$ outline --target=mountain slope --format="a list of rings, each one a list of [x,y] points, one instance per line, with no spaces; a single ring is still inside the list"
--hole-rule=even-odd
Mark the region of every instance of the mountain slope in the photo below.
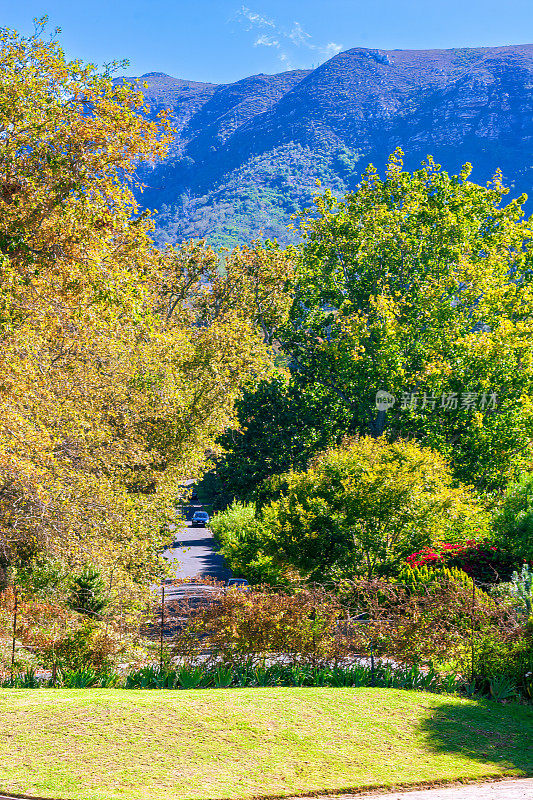
[[[254,76],[229,85],[217,86],[177,80],[155,73],[137,80],[146,81],[145,95],[154,110],[170,106],[178,133],[168,160],[141,174],[147,186],[142,198],[143,205],[159,209],[157,239],[159,243],[193,237],[207,237],[217,244],[229,244],[262,234],[286,242],[295,235],[286,229],[292,213],[311,204],[318,178],[337,193],[355,187],[362,171],[370,161],[381,169],[391,151],[400,145],[406,154],[406,165],[413,169],[429,152],[449,171],[458,171],[467,160],[474,164],[473,179],[485,183],[499,166],[513,195],[533,191],[533,44],[507,47],[424,51],[385,51],[356,48],[337,55],[314,70]]]

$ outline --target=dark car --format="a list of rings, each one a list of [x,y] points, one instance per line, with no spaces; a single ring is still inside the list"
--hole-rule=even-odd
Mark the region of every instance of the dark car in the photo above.
[[[209,521],[209,516],[206,512],[202,511],[196,511],[193,515],[191,523],[191,527],[204,527],[208,525]]]
[[[238,578],[232,578],[227,581],[226,586],[229,589],[233,588],[246,591],[250,588],[247,580]]]

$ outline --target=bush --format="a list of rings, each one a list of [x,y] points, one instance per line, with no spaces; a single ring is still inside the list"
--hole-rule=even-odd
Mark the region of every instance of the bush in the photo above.
[[[447,538],[463,540],[475,521],[482,520],[485,512],[473,494],[465,487],[454,487],[451,474],[446,463],[438,453],[401,440],[389,444],[384,438],[374,439],[366,437],[327,451],[316,459],[306,472],[293,472],[278,478],[279,486],[285,485],[279,498],[261,507],[260,519],[268,533],[266,550],[276,562],[291,568],[303,578],[320,582],[364,575],[369,579],[381,575],[396,575],[411,552]]]
[[[461,570],[470,576],[479,584],[491,584],[509,580],[513,571],[517,566],[517,558],[513,554],[484,542],[477,542],[470,540],[463,543],[448,543],[427,547],[407,557],[407,564],[413,568],[429,567],[435,569],[444,567]]]
[[[105,584],[99,572],[92,566],[88,564],[79,575],[75,577],[72,583],[72,590],[69,605],[77,613],[85,615],[94,619],[98,619],[108,604],[105,594]]]
[[[100,671],[105,671],[111,668],[117,653],[117,643],[115,639],[97,626],[88,622],[81,627],[60,637],[54,641],[40,642],[39,653],[43,666],[48,667],[56,667],[62,670],[85,670],[89,668]]]
[[[120,644],[112,629],[108,630],[102,623],[91,621],[63,606],[39,600],[27,600],[19,592],[16,634],[16,639],[34,658],[36,663],[46,668],[76,670],[92,667],[99,670],[108,669],[120,650]],[[0,594],[0,621],[8,637],[12,636],[14,613],[14,591],[10,589]]]
[[[494,596],[509,600],[516,607],[517,613],[530,619],[533,609],[533,573],[527,564],[524,564],[520,573],[516,571],[511,575],[511,581],[497,585],[492,592]]]
[[[245,578],[252,584],[266,584],[275,585],[287,583],[287,570],[275,562],[274,557],[267,552],[268,542],[268,534],[260,520],[256,518],[254,503],[246,504],[234,501],[224,512],[220,512],[214,515],[211,521],[211,528],[215,537],[220,545],[221,552],[234,573]]]
[[[518,482],[509,486],[506,492],[499,511],[495,516],[493,524],[494,533],[500,546],[512,553],[515,557],[521,561],[533,562],[533,474],[529,473],[522,476]]]
[[[281,657],[284,663],[324,664],[346,656],[346,637],[336,624],[344,615],[342,605],[334,595],[323,590],[304,589],[294,593],[262,591],[240,592],[234,590],[219,596],[212,604],[199,608],[192,616],[188,627],[175,638],[174,654],[187,660],[208,650],[215,661],[220,660],[225,663],[262,662],[268,657],[275,658]]]
[[[262,663],[267,659],[274,662],[317,665],[350,663],[359,658],[367,659],[372,652],[377,658],[390,659],[397,664],[433,666],[443,673],[452,671],[464,680],[469,680],[473,674],[489,679],[508,672],[517,678],[525,652],[529,652],[530,634],[524,620],[517,617],[513,606],[496,600],[475,586],[471,578],[461,571],[440,569],[432,572],[411,570],[411,584],[405,585],[383,579],[344,581],[332,592],[321,588],[287,591],[261,590],[221,594],[211,604],[192,610],[188,626],[176,637],[174,655],[198,665],[205,663],[206,652],[213,660],[228,663]]]

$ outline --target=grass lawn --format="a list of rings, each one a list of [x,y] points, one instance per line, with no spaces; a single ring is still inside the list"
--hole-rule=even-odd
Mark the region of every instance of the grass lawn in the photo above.
[[[252,797],[354,789],[362,787],[533,773],[533,711],[529,708],[393,689],[293,688],[177,691],[140,690],[0,690],[0,791],[76,800],[173,800]]]

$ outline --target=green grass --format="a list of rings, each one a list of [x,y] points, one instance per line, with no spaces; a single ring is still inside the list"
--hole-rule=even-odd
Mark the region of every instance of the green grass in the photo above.
[[[66,690],[0,690],[0,791],[76,800],[186,800],[194,798],[239,798],[354,789],[360,787],[479,778],[507,774],[533,773],[533,711],[527,707],[392,689],[256,688],[248,689],[180,691]]]

